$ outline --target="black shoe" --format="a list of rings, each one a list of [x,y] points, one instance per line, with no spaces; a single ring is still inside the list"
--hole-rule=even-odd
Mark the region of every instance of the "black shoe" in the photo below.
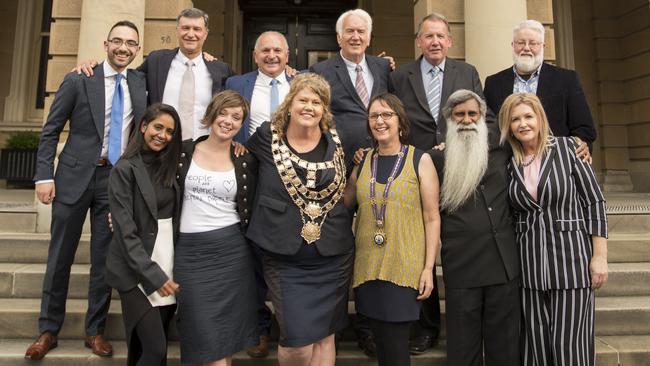
[[[358,345],[359,348],[363,350],[364,354],[365,354],[369,357],[374,358],[376,357],[376,345],[373,336],[359,336]]]
[[[414,338],[410,340],[409,349],[410,353],[414,355],[418,355],[424,353],[430,348],[432,348],[436,346],[438,342],[438,337],[429,335],[422,335]]]

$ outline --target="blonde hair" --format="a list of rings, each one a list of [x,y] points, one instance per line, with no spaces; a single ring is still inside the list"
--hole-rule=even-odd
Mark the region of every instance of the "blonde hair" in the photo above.
[[[540,156],[544,154],[549,145],[549,138],[552,136],[546,114],[540,100],[535,94],[529,93],[516,93],[507,97],[502,106],[499,113],[499,125],[501,133],[500,142],[502,145],[507,140],[512,148],[514,157],[517,164],[521,165],[524,160],[525,154],[523,146],[515,137],[510,130],[511,118],[514,108],[522,104],[529,106],[536,115],[539,127],[538,145],[535,150],[536,155]]]
[[[276,129],[281,139],[285,135],[290,119],[290,110],[293,100],[299,92],[306,88],[308,88],[318,95],[322,103],[323,109],[323,113],[319,124],[321,131],[325,132],[336,126],[330,109],[330,102],[331,98],[330,87],[327,81],[320,75],[313,73],[305,73],[298,75],[292,80],[290,90],[283,101],[272,116],[272,124]]]

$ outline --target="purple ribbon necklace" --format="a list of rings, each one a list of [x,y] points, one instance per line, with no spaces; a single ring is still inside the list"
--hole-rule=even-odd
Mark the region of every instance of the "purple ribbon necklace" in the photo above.
[[[378,246],[382,246],[386,244],[386,235],[384,229],[384,222],[388,196],[390,188],[396,176],[407,149],[407,145],[400,145],[400,151],[384,188],[381,206],[380,208],[377,207],[376,196],[376,186],[377,169],[379,154],[378,150],[373,154],[370,184],[370,199],[372,210],[376,225],[376,229],[373,239],[374,243]]]

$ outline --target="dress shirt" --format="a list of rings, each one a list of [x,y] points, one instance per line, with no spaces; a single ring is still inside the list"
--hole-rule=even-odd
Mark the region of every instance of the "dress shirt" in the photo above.
[[[429,88],[431,82],[431,76],[430,72],[435,66],[429,63],[423,56],[421,60],[420,66],[422,77],[423,85],[424,83],[425,92],[427,96],[430,91]],[[436,66],[441,70],[442,76],[441,85],[441,93],[444,82],[444,73],[446,61],[446,57],[441,63]],[[443,106],[439,106],[439,110],[441,111]],[[437,116],[434,117],[437,118]]]
[[[201,121],[204,115],[212,97],[212,79],[201,54],[190,61],[194,63],[195,88],[194,111],[193,117],[194,123],[193,140],[208,133],[208,129],[203,128]],[[183,75],[187,69],[186,63],[190,60],[179,50],[172,62],[167,77],[162,100],[163,103],[173,106],[177,111],[179,110],[180,92]]]
[[[254,87],[250,103],[249,135],[252,135],[261,124],[266,121],[271,121],[270,109],[271,81],[273,78],[259,71]],[[277,86],[279,94],[279,104],[281,104],[290,89],[290,84],[287,79],[284,71],[280,75],[275,78],[278,82]]]
[[[106,62],[103,62],[105,93],[105,107],[104,134],[102,142],[101,158],[107,158],[111,120],[112,102],[116,86],[115,81],[117,72]],[[132,103],[127,82],[127,70],[125,69],[121,72],[122,76],[121,85],[124,99],[123,104],[123,117],[121,143],[121,152],[124,152],[125,148],[128,143],[133,117],[133,112]]]
[[[513,64],[513,71],[515,76],[513,88],[513,93],[531,93],[536,94],[539,78],[540,73],[542,64],[541,63],[537,70],[526,80],[519,75],[516,70],[516,68]]]
[[[360,63],[357,64],[345,58],[341,52],[341,56],[345,64],[353,86],[355,86],[356,82],[357,75],[356,68],[357,65],[361,66],[362,70],[362,76],[370,99],[371,99],[374,80],[372,73],[370,71],[364,55]]]

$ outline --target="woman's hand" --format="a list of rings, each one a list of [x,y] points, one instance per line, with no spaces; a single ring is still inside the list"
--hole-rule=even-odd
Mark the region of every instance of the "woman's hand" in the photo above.
[[[247,153],[248,153],[248,151],[246,147],[242,144],[236,141],[233,141],[232,144],[234,148],[234,153],[236,157],[238,157]]]
[[[165,297],[178,293],[180,289],[178,284],[173,281],[174,280],[168,279],[157,291],[157,292],[160,296]]]
[[[433,269],[425,267],[421,274],[420,278],[418,292],[420,293],[416,300],[423,300],[428,298],[431,294],[434,287],[433,278]]]
[[[607,281],[608,277],[608,266],[606,257],[602,256],[593,256],[590,262],[590,271],[592,283],[592,289],[599,289]]]
[[[370,148],[359,148],[354,154],[353,159],[352,159],[355,166],[358,166],[362,161],[366,153],[366,152],[370,150]]]

